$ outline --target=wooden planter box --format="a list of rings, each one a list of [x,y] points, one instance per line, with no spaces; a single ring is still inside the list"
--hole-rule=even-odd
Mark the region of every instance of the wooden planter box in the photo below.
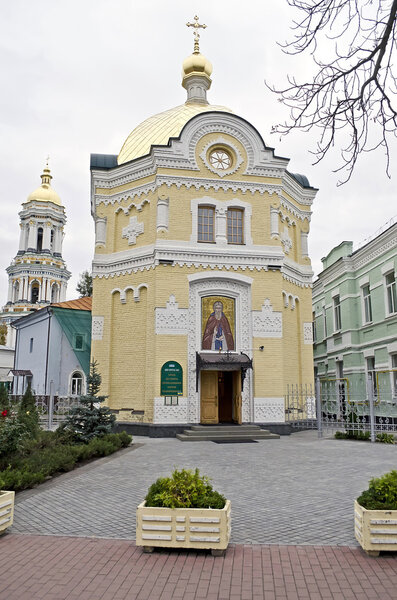
[[[371,556],[378,556],[380,551],[397,551],[397,510],[366,510],[356,500],[354,505],[355,521],[355,537],[367,554]]]
[[[155,547],[211,549],[213,555],[221,555],[228,546],[231,530],[231,504],[228,499],[223,509],[166,508],[152,507],[146,507],[145,502],[141,503],[137,508],[136,523],[136,545],[144,547],[144,551],[151,552]]]
[[[13,522],[14,509],[15,491],[0,491],[0,535],[4,533],[5,529],[11,526]]]

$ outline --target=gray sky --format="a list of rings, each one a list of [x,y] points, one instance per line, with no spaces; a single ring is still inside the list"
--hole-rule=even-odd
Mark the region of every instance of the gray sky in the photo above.
[[[265,87],[264,79],[282,85],[288,73],[305,76],[312,68],[309,57],[287,57],[276,44],[290,38],[291,10],[285,0],[242,2],[238,0],[163,1],[107,0],[0,0],[2,18],[0,24],[0,68],[2,87],[0,98],[0,165],[2,185],[0,231],[0,306],[7,301],[7,278],[5,270],[18,250],[20,205],[40,183],[40,175],[49,153],[54,188],[62,198],[68,218],[62,256],[72,274],[68,289],[68,298],[78,297],[75,289],[79,273],[90,266],[93,254],[93,225],[90,214],[89,153],[117,154],[130,131],[147,117],[185,102],[186,92],[181,86],[181,64],[193,49],[193,34],[185,25],[196,13],[208,27],[201,35],[201,51],[213,64],[212,87],[208,95],[210,103],[226,105],[253,124],[261,133],[267,145],[275,148],[276,154],[290,158],[289,171],[306,174],[312,186],[320,188],[313,209],[309,247],[315,273],[321,269],[321,258],[343,240],[352,240],[356,245],[370,236],[396,214],[396,178],[390,180],[386,177],[383,150],[364,155],[350,183],[337,188],[338,176],[331,171],[339,164],[338,152],[315,167],[309,151],[314,148],[315,135],[296,132],[282,139],[270,133],[271,125],[287,118],[287,111]],[[395,144],[392,166],[396,164],[397,149]]]

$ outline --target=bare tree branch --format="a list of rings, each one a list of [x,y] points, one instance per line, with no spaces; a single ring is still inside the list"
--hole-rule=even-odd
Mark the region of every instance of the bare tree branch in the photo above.
[[[291,109],[289,121],[273,126],[272,132],[286,135],[293,129],[308,131],[315,127],[320,129],[319,139],[313,152],[316,164],[321,161],[330,149],[340,144],[341,150],[341,165],[334,170],[344,172],[343,183],[349,180],[361,152],[368,152],[380,147],[384,149],[386,160],[386,173],[390,178],[390,140],[397,135],[397,75],[392,60],[396,58],[397,42],[397,0],[287,0],[288,4],[300,12],[301,18],[293,23],[294,39],[281,46],[285,52],[293,55],[305,52],[311,52],[317,71],[311,81],[300,83],[289,75],[287,88],[279,89],[266,83],[267,87],[279,95],[279,100]],[[324,41],[334,44],[333,56],[326,63],[322,55]]]

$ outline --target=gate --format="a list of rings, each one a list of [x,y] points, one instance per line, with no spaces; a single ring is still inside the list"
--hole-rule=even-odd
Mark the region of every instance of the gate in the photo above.
[[[337,431],[353,435],[370,436],[371,441],[375,441],[377,434],[397,432],[397,369],[374,371],[368,374],[364,373],[355,373],[345,378],[317,378],[315,384],[315,401],[312,394],[310,386],[288,386],[285,399],[286,421],[297,429],[317,428],[319,437],[325,433],[333,434]]]

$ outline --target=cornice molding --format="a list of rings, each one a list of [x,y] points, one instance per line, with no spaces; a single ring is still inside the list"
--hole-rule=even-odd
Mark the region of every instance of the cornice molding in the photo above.
[[[287,210],[296,218],[302,221],[306,219],[310,221],[311,217],[311,210],[300,209],[291,201],[283,196],[283,190],[281,185],[277,184],[254,182],[247,182],[231,180],[224,180],[205,178],[198,178],[179,176],[157,175],[154,181],[141,185],[129,190],[110,195],[94,194],[95,205],[112,205],[121,203],[123,201],[129,200],[153,193],[162,186],[166,185],[168,189],[174,186],[178,189],[185,187],[187,190],[193,188],[197,190],[203,189],[204,191],[213,190],[216,192],[220,190],[225,192],[230,191],[236,193],[240,192],[245,194],[249,191],[252,195],[257,192],[262,195],[267,192],[270,195],[276,195],[282,207]],[[127,209],[120,207],[116,210],[130,210],[134,205],[139,212],[146,201],[150,203],[150,199],[146,198],[138,205],[131,203]]]

